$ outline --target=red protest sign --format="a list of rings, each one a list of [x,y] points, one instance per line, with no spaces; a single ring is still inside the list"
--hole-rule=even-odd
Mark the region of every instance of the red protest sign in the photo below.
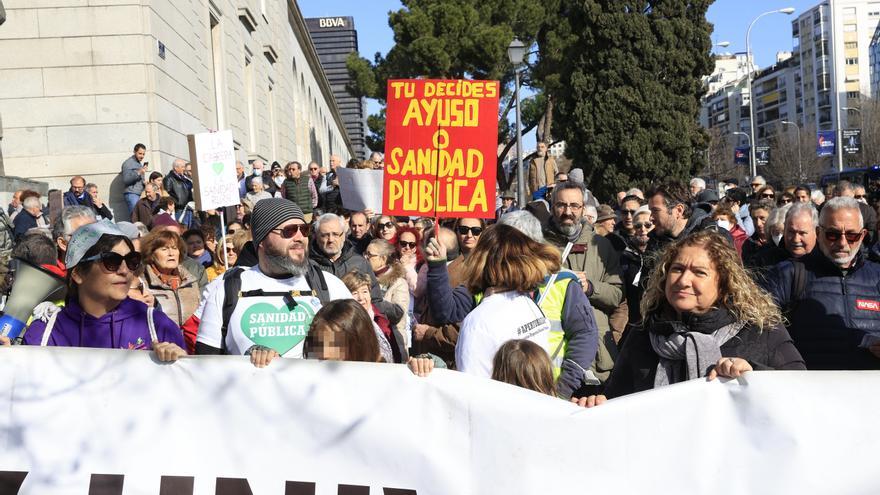
[[[389,80],[387,88],[385,165],[383,191],[383,215],[494,218],[498,113],[500,87],[497,81],[443,80]]]

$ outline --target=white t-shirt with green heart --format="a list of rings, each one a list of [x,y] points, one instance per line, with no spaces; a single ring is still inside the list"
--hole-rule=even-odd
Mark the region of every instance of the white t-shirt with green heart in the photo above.
[[[231,316],[227,331],[226,342],[228,353],[232,355],[243,355],[252,345],[261,345],[272,348],[284,357],[303,358],[303,343],[314,315],[322,306],[316,296],[295,297],[296,305],[291,308],[280,295],[260,296],[239,297],[236,307]],[[225,295],[223,281],[206,288],[204,309],[199,327],[197,341],[212,347],[221,348],[222,307]],[[256,266],[241,272],[241,292],[261,289],[266,293],[311,290],[303,276],[284,279],[275,279],[265,275]],[[324,275],[331,300],[352,298],[351,294],[342,281],[333,275],[325,272]]]

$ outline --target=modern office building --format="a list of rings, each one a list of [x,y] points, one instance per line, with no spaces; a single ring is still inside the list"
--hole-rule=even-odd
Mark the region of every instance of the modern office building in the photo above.
[[[700,114],[700,124],[705,128],[717,132],[719,136],[730,136],[731,144],[737,146],[745,146],[749,140],[744,136],[740,135],[733,136],[733,132],[749,133],[749,109],[750,99],[747,78],[744,74],[738,79],[730,82],[713,93],[704,96]]]
[[[777,63],[754,74],[752,82],[752,90],[754,94],[754,102],[755,138],[759,146],[768,145],[770,140],[779,132],[783,131],[781,121],[794,122],[797,115],[798,102],[801,96],[797,82],[799,75],[794,67],[794,60],[789,52],[783,52],[777,55]]]
[[[357,158],[366,159],[369,152],[365,144],[366,124],[365,99],[353,96],[347,89],[350,79],[346,65],[347,58],[353,52],[358,53],[357,33],[353,17],[327,17],[323,18],[309,18],[305,20],[325,73],[330,83]]]
[[[111,2],[87,2],[80,0],[18,1],[6,2],[8,21],[0,27],[0,111],[3,117],[3,167],[0,174],[34,178],[66,191],[70,176],[82,175],[99,186],[116,211],[121,205],[120,164],[131,155],[134,143],[145,143],[151,170],[168,171],[174,158],[188,158],[187,134],[231,128],[239,160],[315,160],[326,165],[332,153],[347,159],[354,153],[330,85],[325,76],[297,3],[293,0],[115,0]]]
[[[834,0],[832,10],[830,2],[826,0],[798,16],[792,23],[794,62],[798,73],[801,92],[798,114],[800,125],[813,126],[820,130],[830,130],[837,129],[838,114],[842,120],[842,129],[851,126],[850,120],[858,113],[848,108],[858,108],[861,96],[872,96],[871,78],[870,47],[880,20],[880,0]]]

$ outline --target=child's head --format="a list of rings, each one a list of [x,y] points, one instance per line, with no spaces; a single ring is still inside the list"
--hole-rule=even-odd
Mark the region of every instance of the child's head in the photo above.
[[[546,351],[535,343],[527,340],[509,340],[501,346],[494,357],[492,379],[521,387],[548,395],[555,396],[555,387],[551,363]]]
[[[306,358],[323,360],[379,362],[381,357],[372,321],[364,308],[352,299],[330,301],[314,317],[305,340],[304,354]]]

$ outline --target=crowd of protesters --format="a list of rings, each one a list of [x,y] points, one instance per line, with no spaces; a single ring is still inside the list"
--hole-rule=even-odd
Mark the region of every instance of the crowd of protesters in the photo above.
[[[247,355],[260,368],[282,357],[408,364],[421,377],[440,367],[510,383],[590,407],[626,394],[696,378],[735,377],[753,370],[880,369],[880,271],[876,205],[870,205],[863,186],[841,181],[825,192],[802,186],[776,188],[758,175],[744,188],[731,179],[710,189],[703,179],[658,183],[645,192],[634,187],[602,205],[588,189],[578,168],[563,174],[544,148],[530,168],[531,201],[519,206],[510,190],[497,192],[495,219],[397,217],[342,208],[337,172],[342,159],[331,155],[328,164],[291,162],[236,164],[240,203],[217,211],[195,211],[191,165],[174,159],[167,175],[150,170],[142,143],[121,166],[123,212],[110,210],[94,185],[81,176],[72,177],[60,212],[51,224],[38,192],[17,191],[0,226],[0,251],[63,277],[66,292],[38,305],[25,332],[15,340],[0,337],[4,345],[50,345],[152,350],[164,361],[205,354]],[[374,153],[369,160],[348,162],[350,168],[383,168],[382,155]]]

